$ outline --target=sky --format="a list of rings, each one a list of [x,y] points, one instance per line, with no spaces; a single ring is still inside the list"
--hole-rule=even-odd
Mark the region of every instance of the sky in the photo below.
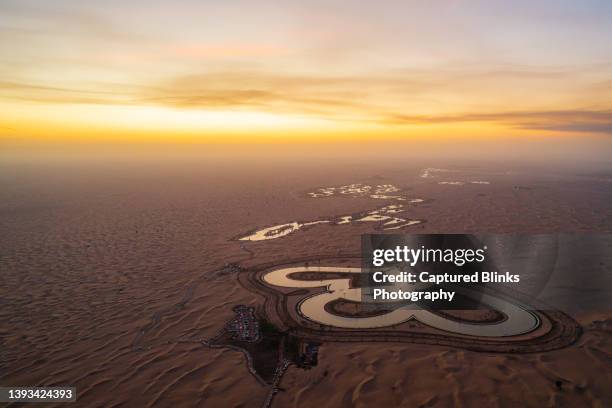
[[[606,1],[288,1],[231,0],[219,1],[66,1],[3,0],[0,4],[0,140],[65,140],[242,142],[249,141],[339,141],[423,139],[557,137],[608,138],[612,133],[612,2]]]

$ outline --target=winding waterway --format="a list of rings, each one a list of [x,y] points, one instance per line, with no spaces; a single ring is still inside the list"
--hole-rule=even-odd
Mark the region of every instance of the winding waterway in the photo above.
[[[471,323],[448,319],[442,316],[421,308],[416,304],[402,306],[382,315],[366,317],[351,317],[339,316],[326,310],[325,305],[330,302],[340,299],[357,302],[363,302],[361,288],[351,288],[349,274],[362,273],[360,268],[322,266],[312,267],[300,266],[276,269],[264,274],[263,279],[267,284],[278,287],[301,288],[309,288],[326,287],[326,292],[312,295],[302,300],[297,306],[301,314],[311,320],[321,324],[342,328],[366,329],[393,326],[414,319],[435,328],[463,335],[486,337],[501,337],[521,335],[533,331],[541,324],[537,315],[517,303],[488,294],[473,291],[465,288],[457,288],[457,292],[469,297],[475,297],[492,308],[504,314],[507,318],[502,321],[489,323]],[[299,280],[290,275],[302,272],[329,273],[346,273],[348,278],[341,278],[314,280]]]

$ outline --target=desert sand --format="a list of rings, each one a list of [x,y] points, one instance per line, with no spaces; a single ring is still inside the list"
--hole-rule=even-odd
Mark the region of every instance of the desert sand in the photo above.
[[[85,170],[65,164],[4,166],[0,174],[0,281],[0,385],[76,385],[78,406],[130,406],[281,407],[394,406],[611,406],[610,374],[612,363],[611,310],[586,311],[571,316],[582,328],[574,342],[545,352],[480,352],[452,346],[395,342],[321,342],[317,365],[305,370],[291,363],[272,384],[249,370],[249,353],[240,348],[212,344],[235,315],[234,306],[246,304],[265,317],[264,298],[239,282],[239,275],[259,266],[285,263],[300,259],[323,259],[359,255],[361,233],[380,231],[381,222],[342,222],[349,215],[360,215],[397,202],[397,197],[372,198],[367,194],[309,196],[323,188],[355,184],[396,186],[398,190],[379,194],[423,199],[407,206],[398,218],[421,221],[393,232],[445,233],[496,232],[610,232],[612,228],[612,175],[569,174],[545,168],[529,169],[522,167],[444,163],[397,163],[375,166],[322,163],[278,164],[267,162],[243,165],[233,162],[207,161],[170,164],[112,165],[92,164]],[[310,222],[329,219],[335,222],[314,224],[274,239],[250,242],[238,238],[275,225]]]

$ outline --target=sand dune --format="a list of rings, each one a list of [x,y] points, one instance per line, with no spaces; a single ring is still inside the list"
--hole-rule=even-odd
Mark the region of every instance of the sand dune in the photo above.
[[[262,406],[272,390],[249,373],[244,353],[231,348],[211,348],[202,342],[214,337],[234,315],[233,306],[243,304],[261,308],[261,297],[238,284],[239,268],[312,257],[330,257],[359,253],[360,234],[373,231],[373,223],[321,224],[274,241],[240,242],[230,239],[258,227],[283,224],[291,220],[315,220],[331,215],[371,212],[373,200],[385,205],[385,200],[358,195],[349,199],[326,197],[314,200],[303,195],[324,185],[384,184],[371,176],[384,174],[384,182],[428,200],[410,208],[410,218],[427,221],[410,227],[419,232],[545,232],[610,231],[612,192],[598,180],[520,173],[506,176],[499,171],[471,173],[468,179],[492,181],[490,185],[467,184],[449,189],[420,176],[425,165],[401,168],[362,169],[324,168],[286,171],[266,166],[256,171],[230,166],[220,169],[202,164],[173,168],[122,169],[92,168],[85,175],[70,169],[0,173],[4,187],[0,192],[0,253],[2,261],[0,322],[1,360],[0,382],[4,385],[72,385],[78,387],[78,406]],[[556,351],[525,354],[478,353],[455,348],[416,344],[325,343],[320,347],[319,364],[308,371],[289,365],[273,401],[274,406],[511,406],[608,406],[612,398],[607,375],[612,359],[609,311],[575,316],[585,332],[576,344]]]

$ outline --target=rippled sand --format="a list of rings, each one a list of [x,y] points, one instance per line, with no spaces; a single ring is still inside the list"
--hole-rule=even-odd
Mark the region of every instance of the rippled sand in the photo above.
[[[261,406],[272,390],[249,373],[245,354],[231,348],[207,348],[201,341],[212,338],[235,316],[232,308],[239,303],[261,308],[262,299],[237,283],[235,263],[245,267],[296,259],[359,253],[361,233],[376,231],[376,222],[356,222],[349,214],[364,214],[388,203],[364,196],[312,199],[303,194],[325,185],[344,186],[359,180],[369,185],[391,184],[427,201],[410,206],[409,218],[426,221],[408,228],[417,232],[578,232],[612,230],[610,207],[612,199],[608,178],[571,177],[498,169],[465,175],[454,168],[453,179],[489,180],[492,184],[445,188],[420,175],[427,163],[404,168],[336,167],[330,165],[278,168],[271,165],[241,168],[235,164],[197,162],[181,164],[102,165],[39,167],[35,164],[4,166],[0,172],[0,250],[1,268],[0,347],[2,385],[75,385],[78,389],[78,406]],[[437,346],[402,344],[325,343],[321,346],[318,365],[307,371],[290,365],[281,380],[273,407],[398,406],[609,406],[612,398],[607,373],[612,363],[609,311],[575,316],[585,331],[577,344],[561,350],[528,354],[487,354]],[[337,221],[313,226],[274,240],[251,242],[231,240],[252,229],[286,224],[298,220],[316,221],[341,214]]]

